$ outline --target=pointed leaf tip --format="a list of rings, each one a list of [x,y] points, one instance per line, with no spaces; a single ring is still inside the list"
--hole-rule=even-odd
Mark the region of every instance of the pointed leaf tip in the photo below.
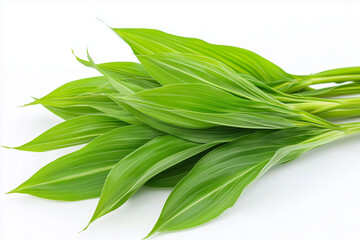
[[[1,147],[9,149],[17,149],[14,147],[12,147],[1,145]]]
[[[84,228],[78,232],[78,234],[84,232],[82,231],[88,230],[86,229],[90,226],[91,222],[91,221],[84,227],[86,228]]]
[[[112,29],[109,25],[104,22],[106,21],[104,21],[100,18],[98,17],[94,17],[101,22],[106,26],[111,29]]]
[[[149,233],[148,235],[143,238],[143,239],[147,239],[154,235],[154,234],[158,232],[153,228]]]
[[[77,61],[84,65],[84,66],[89,67],[94,67],[94,63],[90,57],[89,59],[90,55],[89,57],[88,47],[87,50],[87,56],[90,61],[85,61],[87,60],[82,59],[76,55],[73,49],[71,49],[73,54]]]
[[[35,100],[29,103],[19,106],[20,107],[25,107],[38,104],[40,103],[36,100],[39,100],[37,99],[33,97],[32,96],[33,100],[34,98]]]
[[[20,184],[19,186],[15,188],[12,190],[11,190],[5,194],[19,193],[22,193],[21,190],[22,189]]]

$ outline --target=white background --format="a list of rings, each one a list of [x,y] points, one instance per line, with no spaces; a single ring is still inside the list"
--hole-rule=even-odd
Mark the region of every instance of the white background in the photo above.
[[[0,145],[16,146],[24,143],[61,120],[39,106],[21,108],[17,107],[31,101],[30,96],[40,97],[62,84],[75,79],[97,75],[94,71],[84,67],[75,60],[71,53],[72,47],[79,56],[84,56],[87,46],[96,62],[115,61],[135,61],[129,48],[118,37],[95,17],[100,18],[113,27],[144,27],[160,29],[178,35],[197,37],[215,43],[234,45],[252,50],[273,61],[290,73],[303,74],[344,66],[360,65],[360,1],[295,1],[174,1],[56,1],[20,1],[8,0],[1,3],[0,63],[1,117]],[[354,136],[313,150],[293,162],[273,169],[243,195],[234,207],[206,225],[181,232],[157,235],[154,239],[231,239],[254,240],[326,240],[360,239],[360,136]],[[88,230],[78,234],[88,221],[96,205],[96,200],[73,202],[50,201],[19,194],[3,194],[18,185],[47,163],[74,148],[44,153],[33,153],[1,149],[0,201],[0,240],[67,240],[100,239],[105,240],[120,239],[129,240],[142,238],[150,231],[170,190],[152,189],[143,189],[136,194],[122,207],[92,224]]]

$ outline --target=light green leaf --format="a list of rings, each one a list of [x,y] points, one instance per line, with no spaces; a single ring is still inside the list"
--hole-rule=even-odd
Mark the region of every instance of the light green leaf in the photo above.
[[[127,95],[138,91],[141,91],[143,88],[133,83],[126,81],[121,81],[123,80],[123,76],[121,73],[120,76],[120,82],[118,78],[119,74],[115,73],[106,69],[101,68],[96,64],[95,63],[91,57],[90,56],[88,51],[87,53],[87,57],[89,61],[84,61],[86,60],[81,59],[75,55],[76,59],[83,64],[89,67],[91,67],[97,70],[104,75],[115,89],[121,94]],[[125,64],[127,68],[130,68],[129,64]],[[134,71],[138,70],[135,66]],[[130,76],[133,73],[129,72]],[[129,76],[125,76],[126,79]]]
[[[94,68],[100,72],[105,76],[118,82],[125,82],[129,84],[136,90],[140,90],[150,88],[155,88],[161,85],[154,79],[153,79],[141,64],[132,62],[112,62],[97,64],[93,62],[84,60],[76,57],[78,61],[88,67]]]
[[[64,107],[58,107],[45,105],[41,105],[51,112],[63,119],[66,120],[77,117],[86,115],[90,115],[102,114],[101,112],[91,107],[83,106],[78,106],[70,107],[72,106]]]
[[[67,107],[88,107],[92,108],[96,110],[101,114],[106,113],[111,113],[116,112],[122,110],[119,106],[112,101],[107,96],[108,93],[104,93],[96,94],[89,93],[81,96],[71,97],[61,97],[44,100],[38,100],[31,104],[41,104],[45,106],[62,107],[60,108]]]
[[[344,131],[322,130],[311,128],[298,128],[296,129],[290,129],[274,131],[263,130],[243,137],[233,142],[218,148],[201,159],[184,179],[180,181],[170,195],[155,226],[148,236],[150,236],[156,232],[162,232],[180,230],[196,226],[204,223],[216,217],[228,208],[233,206],[243,190],[260,177],[272,167],[281,163],[293,160],[303,153],[311,149],[345,136]]]
[[[270,82],[285,79],[293,79],[293,77],[274,64],[253,52],[245,49],[228,46],[211,44],[199,39],[182,37],[169,34],[158,30],[150,29],[119,29],[113,28],[114,32],[120,36],[132,49],[136,55],[146,55],[155,53],[170,52],[174,52],[189,53],[206,56],[222,62],[237,72],[253,76],[258,79],[264,82]]]
[[[208,128],[206,130],[202,129],[194,129],[186,128],[174,125],[157,119],[142,113],[129,105],[124,103],[117,95],[110,96],[118,103],[123,107],[130,113],[142,122],[154,128],[166,133],[191,141],[199,143],[207,143],[216,141],[219,142],[228,142],[233,140],[244,134],[252,130],[232,127],[223,127],[223,126]]]
[[[156,175],[146,182],[145,186],[160,188],[171,188],[175,186],[180,180],[186,176],[189,172],[201,158],[211,151],[217,147],[213,147],[206,150],[175,165],[163,171]]]
[[[260,128],[264,129],[287,128],[309,124],[300,119],[305,119],[305,115],[300,115],[293,111],[262,103],[239,98],[219,89],[209,85],[191,83],[187,84],[175,84],[148,90],[122,97],[112,96],[113,100],[115,97],[141,112],[162,121],[182,127],[189,128],[206,128],[218,126],[228,126],[244,128]]]
[[[67,119],[88,114],[104,114],[104,112],[111,113],[120,111],[122,108],[111,100],[106,94],[116,91],[105,77],[92,77],[94,78],[89,78],[72,81],[61,86],[47,95],[26,105],[30,105],[41,104],[48,109],[63,118]]]
[[[110,131],[121,126],[127,125],[128,124],[115,118],[105,116],[97,115],[86,115],[67,120],[53,127],[41,134],[37,137],[31,141],[21,146],[15,148],[15,149],[29,151],[40,152],[58,149],[77,145],[89,142],[100,135]]]
[[[36,103],[49,101],[53,99],[57,99],[61,97],[66,98],[75,97],[85,95],[89,93],[105,93],[110,91],[114,92],[115,90],[108,81],[105,77],[92,77],[88,78],[76,80],[66,83],[52,91],[52,92],[41,98],[36,100],[28,105],[36,104]]]
[[[360,81],[360,74],[359,67],[350,67],[330,70],[318,73],[303,76],[290,74],[286,72],[278,66],[255,53],[245,49],[229,46],[211,44],[199,39],[182,37],[169,34],[158,30],[150,29],[118,29],[114,28],[113,31],[121,37],[132,49],[136,55],[147,55],[155,53],[173,52],[188,53],[209,57],[217,60],[225,64],[238,73],[250,75],[267,84],[271,83],[271,86],[281,91],[289,93],[306,90],[309,86],[323,81],[328,82]]]
[[[169,135],[161,136],[147,143],[121,160],[111,171],[108,176],[105,183],[96,209],[90,221],[90,223],[102,216],[114,210],[119,207],[128,200],[128,198],[149,180],[156,175],[182,161],[214,146],[217,143],[201,144],[191,142]]]
[[[124,157],[147,142],[160,135],[162,133],[143,125],[137,125],[135,126],[124,126],[113,130],[100,136],[81,149],[77,151],[61,157],[42,168],[29,179],[10,193],[21,193],[30,194],[38,197],[58,200],[71,201],[99,197],[106,177],[111,169]]]
[[[191,54],[177,53],[159,53],[150,55],[138,56],[138,58],[150,74],[163,85],[166,85],[180,83],[203,83],[211,85],[230,92],[242,97],[249,99],[273,104],[283,106],[283,105],[272,96],[265,93],[259,89],[250,82],[219,61],[212,59],[208,57]]]

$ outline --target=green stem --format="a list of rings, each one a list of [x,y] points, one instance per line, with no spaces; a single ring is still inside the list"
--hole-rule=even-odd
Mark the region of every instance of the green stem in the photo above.
[[[340,118],[360,116],[360,98],[347,98],[329,99],[311,98],[307,98],[290,98],[282,99],[282,101],[286,103],[289,107],[295,110],[300,110],[305,111],[310,113],[327,119]]]
[[[346,118],[359,117],[360,115],[360,108],[358,109],[340,109],[332,110],[324,112],[317,113],[316,115],[325,119],[335,119]]]
[[[315,84],[330,83],[341,83],[349,81],[352,82],[360,82],[360,66],[356,67],[351,67],[335,69],[308,75],[292,75],[293,79],[287,82],[283,83],[275,87],[278,89],[284,89],[287,93],[291,93],[295,92],[302,91],[310,86]]]
[[[360,108],[360,98],[358,97],[354,97],[350,98],[342,98],[330,99],[334,101],[335,101],[340,104],[339,107],[339,108],[346,109]]]
[[[318,77],[314,77],[310,76],[306,77],[304,81],[306,82],[308,86],[316,84],[331,83],[338,83],[347,82],[349,81],[356,82],[360,81],[360,74],[352,74],[348,75],[342,75],[332,76]]]
[[[351,82],[353,83],[349,83],[341,85],[317,89],[306,90],[304,89],[300,92],[296,93],[296,95],[303,96],[324,97],[330,97],[346,95],[359,94],[360,92],[360,82],[355,82],[357,83]]]
[[[291,103],[287,103],[292,108],[306,111],[314,113],[316,112],[320,112],[337,109],[356,109],[360,108],[360,97],[348,98],[325,99],[315,98],[304,98],[306,97],[298,99],[294,98],[297,102],[291,102],[293,100],[289,98],[287,100]],[[285,103],[287,99],[283,99]]]
[[[343,128],[344,128],[347,134],[349,135],[356,134],[360,133],[360,122],[356,122],[354,123],[350,123],[342,124],[338,124]]]
[[[307,75],[310,76],[316,76],[320,77],[329,76],[346,75],[355,74],[360,74],[360,66],[356,66],[354,67],[349,67],[333,69],[325,71],[323,71],[318,73]]]

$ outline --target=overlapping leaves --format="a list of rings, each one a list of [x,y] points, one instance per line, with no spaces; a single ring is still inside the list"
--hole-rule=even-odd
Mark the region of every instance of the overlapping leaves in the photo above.
[[[345,136],[345,132],[339,131],[322,130],[311,128],[294,129],[275,131],[270,131],[264,130],[246,135],[235,141],[218,148],[210,153],[200,160],[190,172],[174,189],[170,195],[155,226],[149,236],[157,232],[171,231],[184,229],[196,226],[206,222],[216,217],[234,204],[242,192],[247,187],[272,167],[280,163],[291,161],[306,151],[339,138]]]
[[[168,199],[158,220],[149,236],[157,232],[174,231],[196,226],[211,220],[233,205],[244,190],[270,169],[278,164],[293,160],[306,151],[342,137],[360,132],[359,124],[332,124],[318,115],[326,118],[359,115],[359,98],[339,99],[320,99],[313,96],[333,96],[359,92],[360,67],[336,69],[304,76],[289,74],[271,62],[250,51],[235,47],[211,44],[198,39],[181,37],[150,29],[112,29],[129,44],[141,63],[115,62],[96,64],[88,53],[87,60],[76,57],[83,65],[97,70],[104,76],[77,80],[63,85],[44,97],[34,101],[28,105],[40,104],[65,120],[17,149],[31,151],[47,151],[87,143],[83,148],[59,158],[44,167],[11,192],[29,194],[43,198],[70,201],[101,197],[89,223],[123,205],[131,196],[143,186],[160,187],[175,187]],[[316,90],[308,87],[314,83],[351,81],[343,85]]]
[[[25,193],[40,197],[61,200],[71,201],[99,197],[105,180],[109,172],[121,159],[147,142],[162,134],[160,132],[148,127],[141,125],[133,126],[122,126],[100,136],[81,149],[57,159],[41,169],[28,180],[12,191],[18,193]]]

